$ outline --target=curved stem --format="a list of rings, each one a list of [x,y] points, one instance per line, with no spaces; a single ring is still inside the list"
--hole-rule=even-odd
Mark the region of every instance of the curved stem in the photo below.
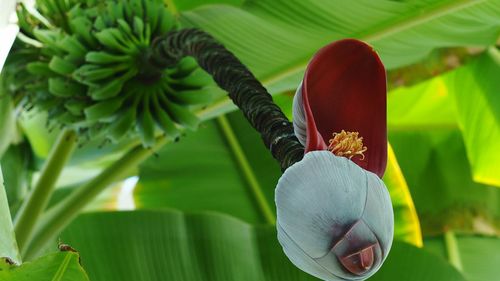
[[[154,153],[157,149],[163,146],[167,141],[163,136],[157,139],[154,148],[145,148],[141,145],[135,147],[103,171],[93,179],[77,189],[61,201],[47,211],[42,217],[39,226],[36,230],[36,234],[29,245],[22,253],[27,260],[32,259],[53,240],[55,241],[56,236],[78,215],[80,211],[98,195],[102,191],[111,184],[127,176],[131,169],[133,169]]]
[[[18,245],[22,252],[25,249],[31,238],[38,219],[46,207],[55,187],[56,182],[60,174],[76,146],[76,133],[70,129],[64,129],[60,134],[43,167],[39,178],[32,191],[23,203],[14,221],[15,225],[15,229]]]
[[[292,125],[282,111],[273,101],[271,96],[263,86],[243,64],[230,52],[210,35],[198,29],[184,29],[179,31],[172,32],[154,42],[151,62],[161,68],[175,65],[180,59],[186,56],[193,56],[201,67],[210,74],[218,85],[228,92],[229,96],[240,109],[253,127],[260,133],[265,145],[279,162],[283,171],[302,158],[304,151],[303,147],[295,136]]]

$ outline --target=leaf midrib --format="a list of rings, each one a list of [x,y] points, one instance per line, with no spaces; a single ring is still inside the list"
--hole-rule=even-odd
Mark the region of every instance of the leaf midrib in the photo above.
[[[449,14],[488,1],[486,0],[462,0],[458,1],[454,0],[449,0],[443,3],[437,4],[428,9],[420,9],[416,10],[409,16],[406,15],[393,20],[387,21],[365,32],[346,37],[356,38],[371,43],[378,41],[397,33],[402,32],[425,23],[434,19],[445,16]],[[302,60],[298,63],[282,71],[267,77],[259,78],[263,85],[267,88],[272,85],[305,69],[309,60],[309,57]],[[234,110],[236,108],[226,96],[225,98],[198,112],[198,115],[203,119],[208,119],[213,117],[213,112],[219,110],[224,113]]]

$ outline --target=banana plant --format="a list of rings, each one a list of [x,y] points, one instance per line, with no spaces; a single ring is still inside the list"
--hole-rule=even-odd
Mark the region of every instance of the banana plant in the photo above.
[[[15,106],[48,113],[48,130],[62,130],[45,162],[30,194],[23,203],[14,220],[17,238],[23,257],[29,260],[38,256],[92,199],[112,183],[128,176],[134,168],[166,143],[178,141],[186,131],[196,130],[201,120],[208,118],[214,107],[226,108],[225,103],[212,103],[223,96],[217,86],[227,91],[229,97],[261,136],[265,146],[279,163],[284,174],[277,184],[276,197],[278,239],[286,255],[299,269],[326,280],[363,280],[371,276],[381,267],[391,248],[394,226],[391,202],[386,188],[381,180],[386,164],[387,147],[385,107],[385,70],[371,46],[353,39],[336,42],[320,50],[311,60],[294,99],[292,124],[272,99],[270,94],[247,67],[211,35],[199,29],[181,27],[190,21],[196,22],[196,16],[188,15],[181,24],[174,17],[160,0],[149,1],[39,0],[37,4],[38,13],[21,3],[17,10],[22,34],[8,63],[12,68],[5,73]],[[78,146],[84,147],[92,142],[99,142],[100,147],[124,145],[129,150],[99,174],[54,204],[50,203],[57,180]],[[330,42],[322,40],[313,43],[319,47]],[[268,219],[275,220],[273,212],[267,212]],[[458,3],[456,9],[465,9],[466,4]],[[399,64],[393,61],[391,67]]]

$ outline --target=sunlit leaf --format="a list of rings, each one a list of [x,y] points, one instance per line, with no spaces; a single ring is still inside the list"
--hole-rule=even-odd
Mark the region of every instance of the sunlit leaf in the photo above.
[[[406,131],[411,130],[442,129],[456,128],[458,127],[453,104],[453,97],[449,92],[445,81],[443,81],[443,77],[439,76],[424,83],[418,84],[412,87],[402,87],[389,92],[388,97],[388,127],[389,131]]]
[[[489,53],[482,56],[477,60],[470,64],[457,70],[449,75],[449,91],[454,94],[459,124],[466,146],[467,154],[473,173],[474,180],[491,185],[500,186],[500,95],[499,97],[500,81],[499,77],[500,71],[500,52],[494,48],[491,48]]]
[[[500,141],[500,100],[497,95],[500,88],[500,81],[497,76],[500,72],[499,52],[492,48],[489,52],[452,72],[437,77],[429,81],[407,88],[400,88],[391,92],[389,96],[388,117],[389,129],[396,130],[449,129],[460,128],[466,145],[467,155],[472,171],[474,180],[486,184],[500,186]]]

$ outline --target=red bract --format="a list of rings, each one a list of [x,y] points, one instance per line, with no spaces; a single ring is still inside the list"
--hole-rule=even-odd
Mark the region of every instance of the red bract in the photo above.
[[[381,177],[385,171],[387,152],[386,105],[386,79],[385,70],[378,56],[370,46],[363,42],[352,39],[345,39],[328,45],[320,50],[313,58],[307,67],[301,89],[302,95],[303,112],[305,113],[307,137],[306,146],[306,152],[318,150],[326,150],[333,133],[339,133],[343,130],[353,132],[359,132],[359,136],[363,138],[363,145],[367,147],[363,157],[353,157],[351,160],[361,167],[374,173]]]

